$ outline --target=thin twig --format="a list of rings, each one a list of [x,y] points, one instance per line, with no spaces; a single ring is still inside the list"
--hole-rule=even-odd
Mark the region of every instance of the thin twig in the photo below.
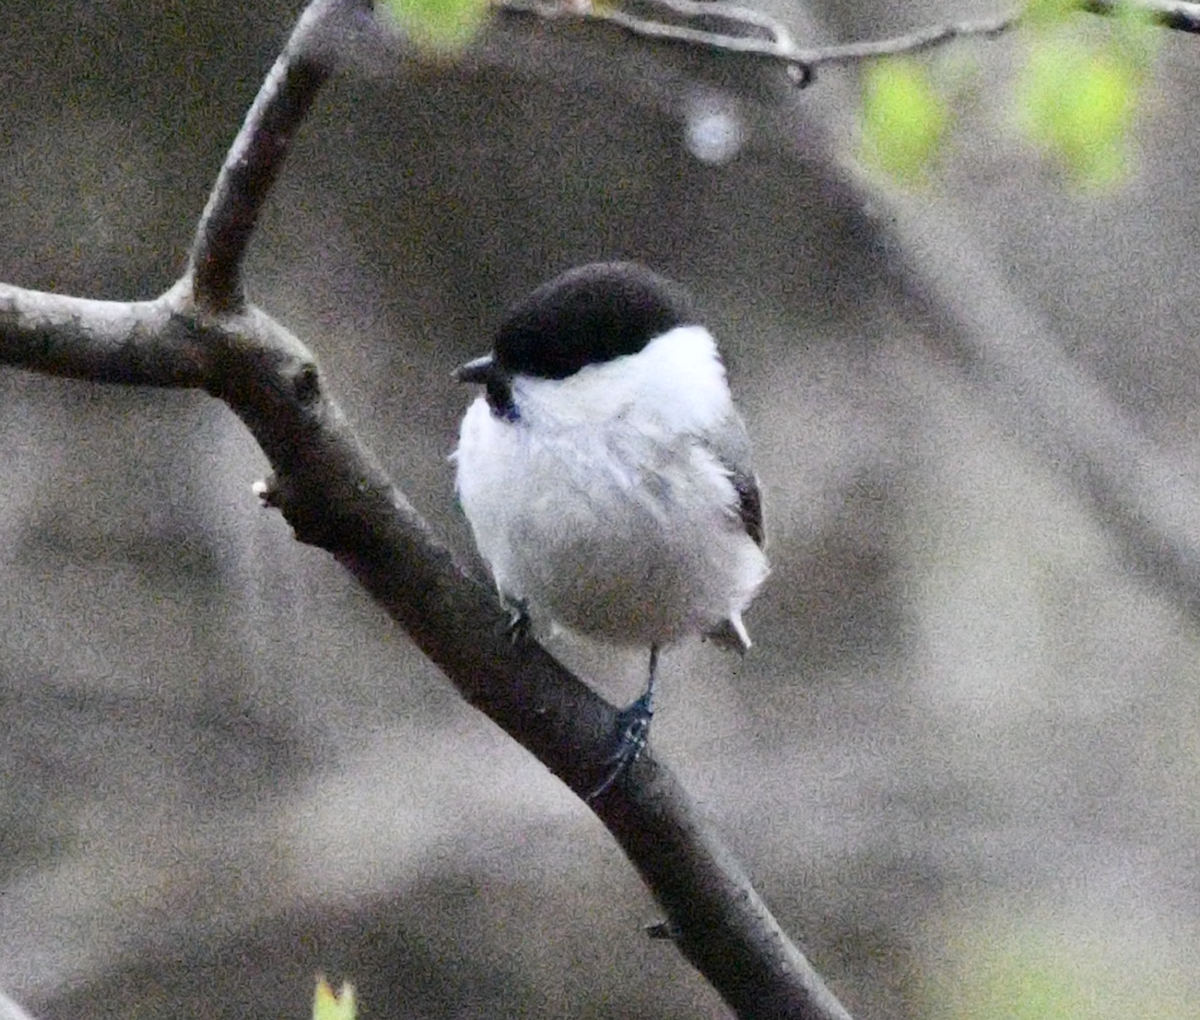
[[[1011,30],[1022,21],[1022,12],[924,27],[891,38],[817,47],[798,46],[782,23],[745,7],[701,0],[638,0],[638,6],[662,10],[664,19],[642,17],[625,8],[605,3],[580,4],[567,0],[496,0],[497,8],[513,14],[532,14],[542,18],[571,17],[609,24],[640,37],[765,58],[784,63],[799,72],[798,80],[806,84],[819,66],[919,52],[961,38],[990,38]],[[1079,11],[1109,16],[1128,6],[1161,27],[1188,32],[1200,32],[1200,4],[1165,0],[1076,0]],[[678,23],[677,18],[727,21],[733,31],[719,32]]]
[[[245,301],[241,271],[246,251],[261,209],[283,163],[287,148],[320,89],[333,68],[332,47],[310,47],[310,38],[330,12],[331,4],[312,4],[304,13],[268,75],[230,149],[199,222],[189,262],[196,304],[214,311],[238,311]],[[370,10],[369,1],[357,5]]]
[[[1168,29],[1191,33],[1200,33],[1200,4],[1178,0],[1079,0],[1079,8],[1086,12],[1110,17],[1123,9],[1143,13],[1154,24]]]

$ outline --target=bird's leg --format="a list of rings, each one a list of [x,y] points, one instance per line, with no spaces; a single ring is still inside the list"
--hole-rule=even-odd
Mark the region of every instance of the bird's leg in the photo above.
[[[589,803],[604,794],[613,784],[623,771],[633,764],[646,744],[653,715],[653,698],[658,666],[659,650],[658,645],[651,645],[648,682],[642,695],[619,712],[615,737],[616,747],[606,762],[610,767],[604,779],[586,798]]]
[[[659,653],[658,645],[652,645],[650,651],[649,665],[647,685],[644,692],[638,699],[625,709],[623,713],[636,712],[644,717],[643,730],[648,730],[650,720],[653,714],[653,695],[656,682]],[[645,743],[645,732],[643,732],[641,744]]]

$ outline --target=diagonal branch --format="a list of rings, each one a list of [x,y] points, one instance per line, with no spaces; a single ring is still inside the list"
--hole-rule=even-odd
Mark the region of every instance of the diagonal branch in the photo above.
[[[127,303],[86,301],[0,285],[0,363],[67,377],[103,382],[203,389],[223,401],[244,421],[270,461],[274,474],[258,488],[266,504],[278,508],[301,541],[326,549],[344,565],[471,703],[526,747],[577,794],[592,791],[606,773],[617,711],[535,643],[514,647],[503,633],[504,615],[490,588],[467,574],[362,444],[324,385],[315,358],[294,335],[244,298],[240,269],[261,207],[296,131],[332,68],[332,48],[309,45],[347,10],[367,12],[366,0],[313,0],[266,80],[226,160],[203,215],[187,273],[167,293],[152,301]],[[592,807],[620,844],[668,915],[664,930],[741,1017],[845,1020],[849,1016],[793,944],[664,764],[648,749]]]
[[[192,307],[188,288],[178,285],[157,301],[126,305],[61,298],[0,286],[0,362],[79,379],[172,387],[201,387],[223,400],[242,418],[270,460],[275,474],[261,489],[266,502],[280,509],[300,540],[332,552],[469,701],[534,754],[581,797],[604,777],[617,711],[536,644],[515,647],[503,634],[505,619],[491,589],[467,574],[360,442],[334,400],[323,392],[316,362],[295,337],[255,306],[235,315],[205,316]],[[793,944],[664,764],[647,750],[593,808],[647,882],[668,917],[668,928],[681,951],[708,978],[740,1017],[848,1018],[847,1014]],[[27,336],[34,309],[42,309],[35,333],[57,338],[52,350]],[[203,351],[190,371],[176,371],[191,360],[172,352]],[[93,341],[106,322],[122,324],[107,332],[99,352]]]

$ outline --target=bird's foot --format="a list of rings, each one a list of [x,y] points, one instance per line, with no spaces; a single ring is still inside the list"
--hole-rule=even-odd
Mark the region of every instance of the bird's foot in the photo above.
[[[619,712],[614,737],[615,746],[605,763],[608,769],[603,780],[586,798],[587,803],[592,803],[608,791],[625,770],[632,766],[646,745],[653,714],[651,691],[647,692]]]

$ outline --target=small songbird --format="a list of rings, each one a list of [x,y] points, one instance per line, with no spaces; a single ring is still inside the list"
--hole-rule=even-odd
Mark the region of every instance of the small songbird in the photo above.
[[[546,283],[512,309],[493,337],[492,352],[458,368],[456,379],[486,388],[466,411],[455,455],[457,492],[478,547],[519,630],[532,621],[572,630],[614,645],[649,648],[649,676],[644,694],[623,711],[612,770],[592,796],[600,795],[641,750],[651,721],[659,648],[691,634],[707,635],[722,646],[744,650],[751,644],[741,617],[767,575],[761,494],[751,463],[751,444],[743,421],[734,405],[716,345],[682,289],[637,263],[614,262],[577,267]]]

